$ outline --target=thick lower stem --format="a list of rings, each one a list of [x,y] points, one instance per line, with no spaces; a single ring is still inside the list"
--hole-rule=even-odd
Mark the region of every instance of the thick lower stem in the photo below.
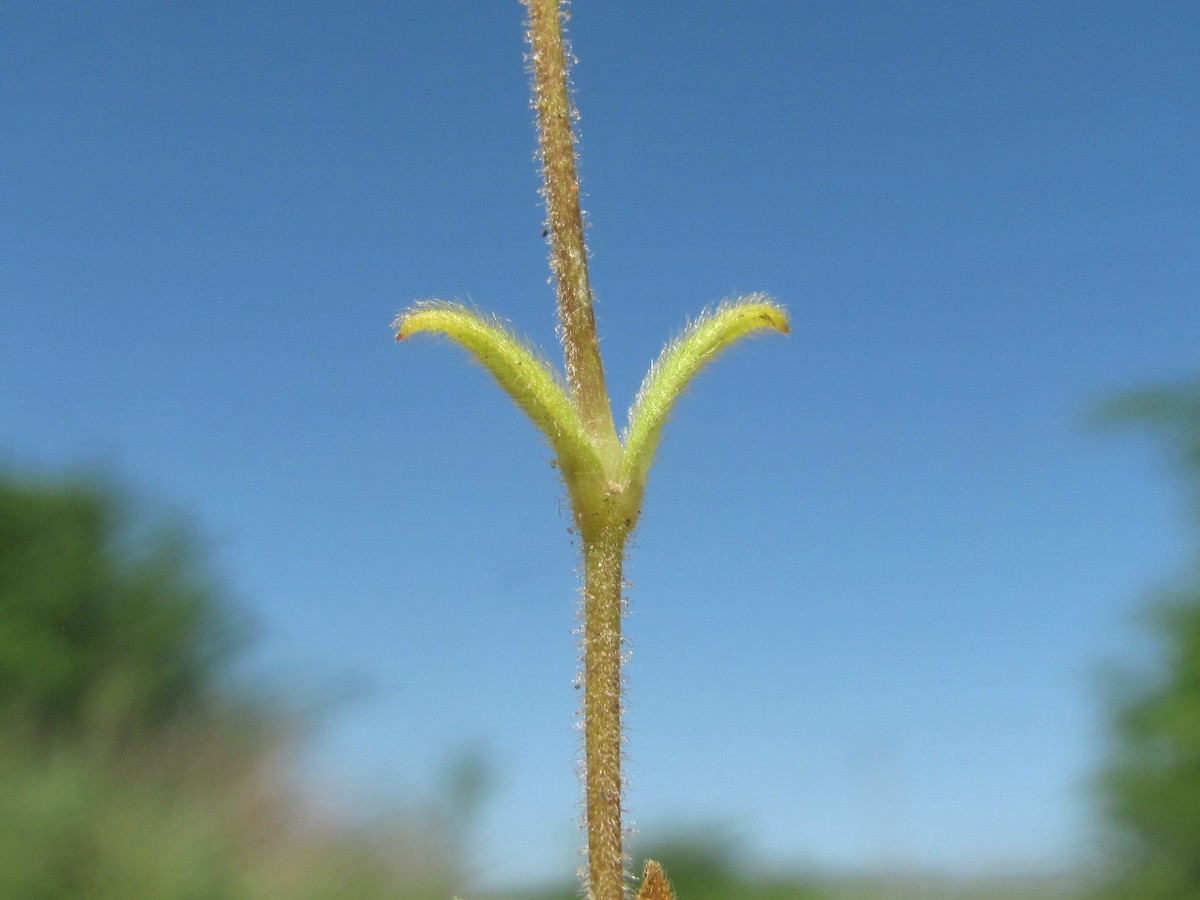
[[[621,666],[622,570],[627,529],[612,526],[585,539],[584,634],[583,638],[586,822],[587,826],[589,900],[624,900],[627,877],[623,844],[621,754]]]

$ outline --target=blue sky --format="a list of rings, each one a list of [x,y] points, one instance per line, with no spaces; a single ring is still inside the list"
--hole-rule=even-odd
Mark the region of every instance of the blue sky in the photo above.
[[[646,837],[678,825],[723,823],[763,862],[868,867],[904,862],[963,870],[1062,863],[1089,845],[1086,780],[1102,750],[1096,665],[1141,646],[1130,623],[1147,593],[1181,567],[1189,544],[1175,485],[1151,445],[1089,429],[1088,411],[1120,389],[1192,376],[1200,367],[1200,61],[1195,3],[580,3],[572,16],[585,200],[602,345],[619,420],[660,345],[706,304],[759,289],[790,306],[794,334],[740,347],[703,375],[668,428],[631,560],[629,808]],[[498,780],[477,832],[475,858],[482,885],[564,875],[576,866],[574,552],[547,448],[501,393],[454,348],[429,341],[396,347],[387,328],[396,311],[422,297],[467,299],[503,316],[557,358],[518,3],[17,3],[0,7],[0,454],[10,469],[105,471],[198,520],[233,591],[262,629],[255,664],[304,693],[347,678],[364,689],[313,744],[309,766],[327,794],[348,803],[419,796],[464,746],[486,747]]]

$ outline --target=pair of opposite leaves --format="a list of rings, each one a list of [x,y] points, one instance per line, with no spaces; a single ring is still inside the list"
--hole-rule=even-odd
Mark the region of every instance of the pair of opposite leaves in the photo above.
[[[586,428],[582,414],[559,373],[529,344],[517,336],[496,318],[459,304],[429,300],[401,313],[393,323],[398,342],[418,333],[440,334],[463,346],[487,370],[549,440],[578,515],[598,512],[608,500],[609,515],[629,529],[636,520],[645,483],[665,423],[676,401],[698,373],[724,349],[743,337],[768,330],[789,333],[786,310],[762,294],[753,294],[735,301],[727,301],[704,313],[666,346],[649,370],[636,397],[619,448],[604,446]],[[613,508],[611,500],[619,495],[625,501]]]

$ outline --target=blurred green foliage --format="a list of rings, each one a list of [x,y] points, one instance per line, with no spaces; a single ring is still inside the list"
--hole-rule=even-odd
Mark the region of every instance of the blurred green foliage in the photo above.
[[[1122,675],[1114,699],[1111,758],[1098,786],[1111,825],[1110,870],[1101,894],[1105,897],[1147,900],[1195,900],[1200,897],[1200,552],[1196,555],[1194,570],[1150,610],[1150,625],[1162,653],[1154,671]],[[1192,386],[1147,391],[1122,397],[1107,409],[1104,417],[1111,422],[1148,428],[1167,442],[1174,460],[1188,480],[1196,523],[1200,527],[1200,383]]]
[[[646,857],[662,862],[680,900],[1083,900],[1082,883],[1066,877],[1028,877],[961,879],[903,871],[869,876],[848,874],[837,876],[798,872],[767,873],[742,859],[736,839],[720,828],[683,831],[651,844],[636,858],[632,871],[641,873]],[[566,881],[556,888],[508,894],[502,900],[579,900],[578,886]]]
[[[669,837],[646,848],[636,861],[633,870],[639,874],[643,871],[645,859],[655,859],[662,863],[671,882],[681,900],[722,900],[734,897],[750,900],[817,900],[826,896],[811,880],[795,876],[773,878],[749,872],[739,857],[737,840],[720,828],[707,831],[694,831]]]
[[[46,733],[80,736],[93,730],[142,731],[206,704],[216,674],[240,644],[230,616],[219,607],[182,529],[165,529],[137,538],[124,505],[99,487],[82,484],[41,485],[0,483],[0,708],[24,713]]]
[[[485,900],[465,884],[457,853],[489,776],[482,755],[470,754],[453,770],[440,807],[415,827],[395,818],[355,827],[316,807],[290,776],[289,759],[305,723],[279,711],[295,708],[283,698],[257,695],[229,676],[229,666],[247,645],[247,630],[206,569],[195,540],[179,525],[147,525],[117,491],[87,481],[33,482],[0,477],[0,900],[341,900],[447,900],[455,894]],[[1084,897],[1106,900],[1200,900],[1200,551],[1194,569],[1149,612],[1161,654],[1153,670],[1123,677],[1114,696],[1110,758],[1097,784],[1111,831],[1096,889],[1063,882],[954,883],[905,875],[872,879],[763,874],[746,865],[722,833],[691,833],[646,848],[646,855],[664,862],[682,900],[1041,900]],[[1189,482],[1200,527],[1200,384],[1193,387],[1131,394],[1108,407],[1106,419],[1149,429],[1165,440]],[[559,889],[523,891],[510,900],[575,900],[578,887],[569,881]]]
[[[290,704],[237,688],[227,669],[245,644],[245,632],[202,565],[196,543],[181,526],[148,526],[114,490],[86,482],[26,482],[0,478],[0,900],[383,900],[447,900],[457,887],[449,843],[436,831],[383,820],[366,827],[347,825],[299,792],[288,770],[301,723],[279,712]]]

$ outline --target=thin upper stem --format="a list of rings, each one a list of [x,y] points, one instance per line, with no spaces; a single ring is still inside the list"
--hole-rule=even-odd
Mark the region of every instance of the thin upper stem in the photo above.
[[[597,336],[589,278],[572,126],[573,111],[567,83],[568,53],[562,31],[562,15],[559,0],[525,0],[530,16],[529,31],[540,149],[551,251],[551,264],[557,283],[559,313],[569,387],[588,430],[603,458],[614,462],[620,450],[607,391]]]

